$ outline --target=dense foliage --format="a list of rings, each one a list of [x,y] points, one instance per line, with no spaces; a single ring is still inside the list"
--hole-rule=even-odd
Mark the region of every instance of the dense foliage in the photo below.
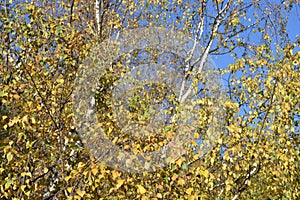
[[[300,139],[299,134],[300,100],[300,42],[295,38],[291,38],[286,31],[287,13],[297,6],[295,1],[285,1],[284,4],[265,1],[220,0],[206,1],[173,0],[125,1],[74,1],[40,1],[22,4],[18,1],[0,1],[0,35],[1,41],[0,52],[0,104],[1,108],[0,129],[0,199],[300,199]],[[131,173],[113,168],[93,157],[83,143],[74,123],[73,100],[74,85],[77,72],[89,54],[94,44],[98,44],[122,30],[151,26],[164,26],[196,38],[195,43],[204,47],[200,63],[206,61],[208,55],[231,55],[235,60],[230,66],[219,66],[227,85],[222,88],[226,94],[222,102],[224,126],[213,148],[199,159],[200,145],[193,141],[194,149],[188,148],[185,155],[170,163],[165,167],[151,172]],[[107,133],[107,137],[123,149],[136,152],[160,149],[174,133],[171,127],[157,136],[141,139],[124,134],[117,129],[111,116],[110,91],[111,84],[118,79],[123,65],[129,63],[123,62],[110,70],[99,81],[100,88],[95,94],[98,107],[97,115]],[[155,92],[147,94],[144,98],[134,98],[131,102],[131,119],[145,121],[150,97],[158,101],[166,88],[157,87]],[[201,97],[201,116],[199,130],[194,134],[195,140],[205,136],[213,119],[212,112],[215,103],[208,95]],[[185,73],[194,74],[192,67]],[[202,81],[196,76],[195,81]],[[257,38],[250,41],[246,38]]]

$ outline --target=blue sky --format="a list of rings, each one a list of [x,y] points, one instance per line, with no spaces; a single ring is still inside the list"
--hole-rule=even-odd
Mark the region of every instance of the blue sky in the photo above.
[[[291,41],[295,41],[296,39],[300,37],[300,5],[297,5],[292,9],[290,14],[289,17],[287,27],[287,31],[291,40]],[[216,64],[217,67],[220,68],[225,68],[230,64],[234,62],[234,58],[228,54],[220,56],[213,56],[212,58]],[[297,50],[299,50],[298,48]]]

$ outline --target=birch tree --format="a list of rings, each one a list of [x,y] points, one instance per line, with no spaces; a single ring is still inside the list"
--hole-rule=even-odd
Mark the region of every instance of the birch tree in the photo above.
[[[169,1],[132,1],[108,1],[104,0],[82,1],[27,1],[23,4],[18,1],[0,1],[0,35],[1,41],[0,52],[0,100],[1,104],[0,133],[0,199],[268,199],[299,199],[299,101],[300,97],[299,48],[299,39],[291,37],[286,30],[288,13],[297,5],[295,1],[234,1],[230,0],[196,1],[183,0]],[[155,151],[162,148],[175,134],[171,127],[164,127],[166,131],[159,137],[150,136],[146,138],[123,134],[115,126],[116,119],[112,119],[111,96],[111,86],[131,65],[157,61],[158,54],[171,71],[174,64],[181,73],[178,92],[179,96],[174,98],[167,87],[156,86],[154,91],[137,90],[130,100],[131,118],[147,121],[147,105],[166,97],[176,103],[187,104],[193,93],[191,82],[206,84],[202,77],[210,57],[227,55],[232,57],[234,62],[228,66],[216,66],[216,73],[222,73],[223,83],[222,92],[226,94],[220,105],[224,112],[220,117],[224,123],[212,149],[199,157],[203,146],[195,141],[206,135],[212,121],[212,110],[221,101],[213,101],[209,92],[203,89],[204,95],[198,97],[201,116],[198,129],[193,134],[193,141],[187,144],[186,154],[171,161],[165,166],[150,172],[132,173],[114,168],[106,163],[103,159],[95,158],[84,144],[74,121],[74,89],[75,81],[79,69],[92,50],[93,45],[102,43],[125,31],[150,27],[163,27],[168,31],[183,34],[192,39],[185,54],[171,57],[179,61],[173,63],[166,59],[166,54],[160,54],[153,47],[147,61],[142,50],[133,51],[130,55],[121,56],[109,66],[99,81],[94,103],[98,106],[97,116],[102,128],[106,129],[106,136],[112,143],[125,150],[137,153],[144,151]]]

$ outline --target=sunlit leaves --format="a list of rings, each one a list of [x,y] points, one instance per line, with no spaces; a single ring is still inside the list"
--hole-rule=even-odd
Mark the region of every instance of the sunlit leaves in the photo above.
[[[141,185],[137,185],[137,189],[138,193],[142,194],[146,193],[147,190]]]
[[[71,5],[60,2],[57,16],[51,11],[51,0],[47,8],[39,7],[34,4],[28,4],[23,8],[19,6],[8,6],[8,15],[5,10],[5,5],[1,4],[0,86],[1,127],[0,148],[0,199],[13,199],[17,196],[24,199],[44,199],[49,198],[68,199],[217,199],[231,198],[240,193],[239,199],[299,199],[299,157],[299,101],[300,97],[299,44],[295,43],[287,44],[285,33],[285,20],[281,13],[285,8],[276,6],[270,1],[268,5],[258,1],[252,1],[254,12],[250,20],[247,11],[249,2],[233,1],[232,8],[222,19],[222,27],[211,35],[216,13],[227,1],[210,1],[205,9],[201,1],[156,1],[121,1],[103,1],[102,29],[100,33],[95,32],[94,1],[83,2],[74,0],[72,20],[70,18]],[[159,25],[183,30],[188,35],[193,35],[202,16],[204,16],[206,24],[202,38],[199,38],[201,45],[207,44],[211,38],[216,38],[214,54],[232,52],[237,58],[226,70],[230,75],[227,99],[222,106],[226,112],[222,117],[227,123],[221,130],[214,149],[204,155],[197,154],[196,149],[206,144],[193,143],[194,148],[185,155],[162,169],[149,173],[138,174],[126,173],[110,168],[99,160],[90,157],[74,127],[74,115],[72,111],[72,95],[73,85],[77,70],[92,44],[97,40],[101,41],[105,38],[123,29]],[[117,128],[109,105],[111,94],[107,89],[124,71],[119,70],[123,65],[117,62],[115,68],[106,72],[106,76],[101,79],[96,104],[104,103],[99,111],[99,120],[113,143],[137,155],[141,152],[150,152],[162,148],[176,133],[176,125],[165,126],[156,137],[152,136],[140,138],[120,133]],[[137,96],[139,89],[130,100],[131,118],[146,122],[152,113],[148,105],[151,100],[157,103],[164,93],[156,93],[167,89],[158,85],[155,92]],[[213,119],[214,101],[210,98],[199,98],[197,102],[201,108],[200,113],[199,131],[193,133],[193,139],[200,139],[210,130],[208,125]],[[247,41],[239,31],[252,23],[258,24],[249,28],[261,41]],[[276,48],[272,48],[274,33],[280,38]],[[234,53],[237,46],[243,51],[243,58]],[[172,102],[176,102],[175,94],[167,96]],[[283,2],[287,10],[291,2]],[[268,15],[271,7],[276,14]],[[275,26],[271,27],[273,19]]]
[[[257,181],[246,181],[251,193],[245,195],[250,195],[248,197],[260,195],[260,190],[269,191],[268,195],[273,195],[278,194],[278,196],[284,195],[280,192],[279,183],[279,176],[281,181],[286,181],[287,172],[289,171],[290,175],[289,175],[290,180],[294,180],[294,177],[298,176],[297,173],[292,170],[287,170],[291,163],[290,158],[287,156],[286,152],[294,152],[287,155],[293,157],[292,160],[295,160],[294,153],[298,154],[299,149],[296,147],[299,142],[298,139],[294,140],[295,136],[295,129],[299,130],[299,126],[294,124],[293,121],[296,120],[300,112],[296,111],[299,106],[295,98],[297,95],[294,95],[295,90],[299,90],[295,87],[296,82],[299,82],[299,69],[292,67],[294,58],[290,50],[282,52],[279,48],[277,53],[282,55],[285,52],[283,59],[277,58],[275,59],[272,56],[270,49],[263,45],[257,46],[255,59],[251,59],[249,62],[242,58],[230,67],[233,71],[241,70],[243,73],[247,72],[240,69],[250,69],[250,72],[248,72],[248,77],[233,78],[233,87],[232,90],[235,95],[233,95],[235,100],[241,105],[239,106],[244,113],[242,114],[244,120],[242,118],[236,117],[236,121],[240,123],[240,125],[231,123],[227,128],[233,137],[236,139],[233,142],[237,139],[240,144],[235,143],[233,147],[228,149],[228,153],[226,151],[224,155],[225,160],[235,163],[233,156],[236,152],[238,157],[242,156],[245,159],[248,157],[241,151],[244,149],[240,147],[242,144],[247,145],[247,155],[249,155],[249,161],[252,162],[252,167],[260,167],[260,175],[253,179]],[[266,182],[277,182],[279,185],[270,187],[266,187],[267,189],[263,189]],[[241,171],[241,166],[247,164],[240,161],[238,165],[235,165],[235,171]],[[276,174],[276,178],[274,178],[274,175],[269,175],[269,172],[274,170]],[[241,128],[253,123],[254,127],[249,127],[246,129]],[[282,167],[284,170],[279,173],[277,169]],[[231,188],[230,184],[227,184],[227,189]],[[261,189],[255,190],[255,187],[259,187]],[[243,133],[237,137],[237,133]],[[294,169],[296,163],[292,164]],[[295,89],[290,90],[291,87]],[[265,165],[266,167],[263,167],[261,165]],[[241,124],[243,126],[239,128]],[[294,145],[291,145],[293,141]],[[258,180],[262,182],[257,182]]]

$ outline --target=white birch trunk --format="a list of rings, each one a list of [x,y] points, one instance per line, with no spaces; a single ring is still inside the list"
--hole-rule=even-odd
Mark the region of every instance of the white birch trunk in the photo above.
[[[100,28],[101,24],[99,23],[101,23],[100,16],[100,0],[95,0],[95,17],[97,29],[97,33],[100,34]]]

